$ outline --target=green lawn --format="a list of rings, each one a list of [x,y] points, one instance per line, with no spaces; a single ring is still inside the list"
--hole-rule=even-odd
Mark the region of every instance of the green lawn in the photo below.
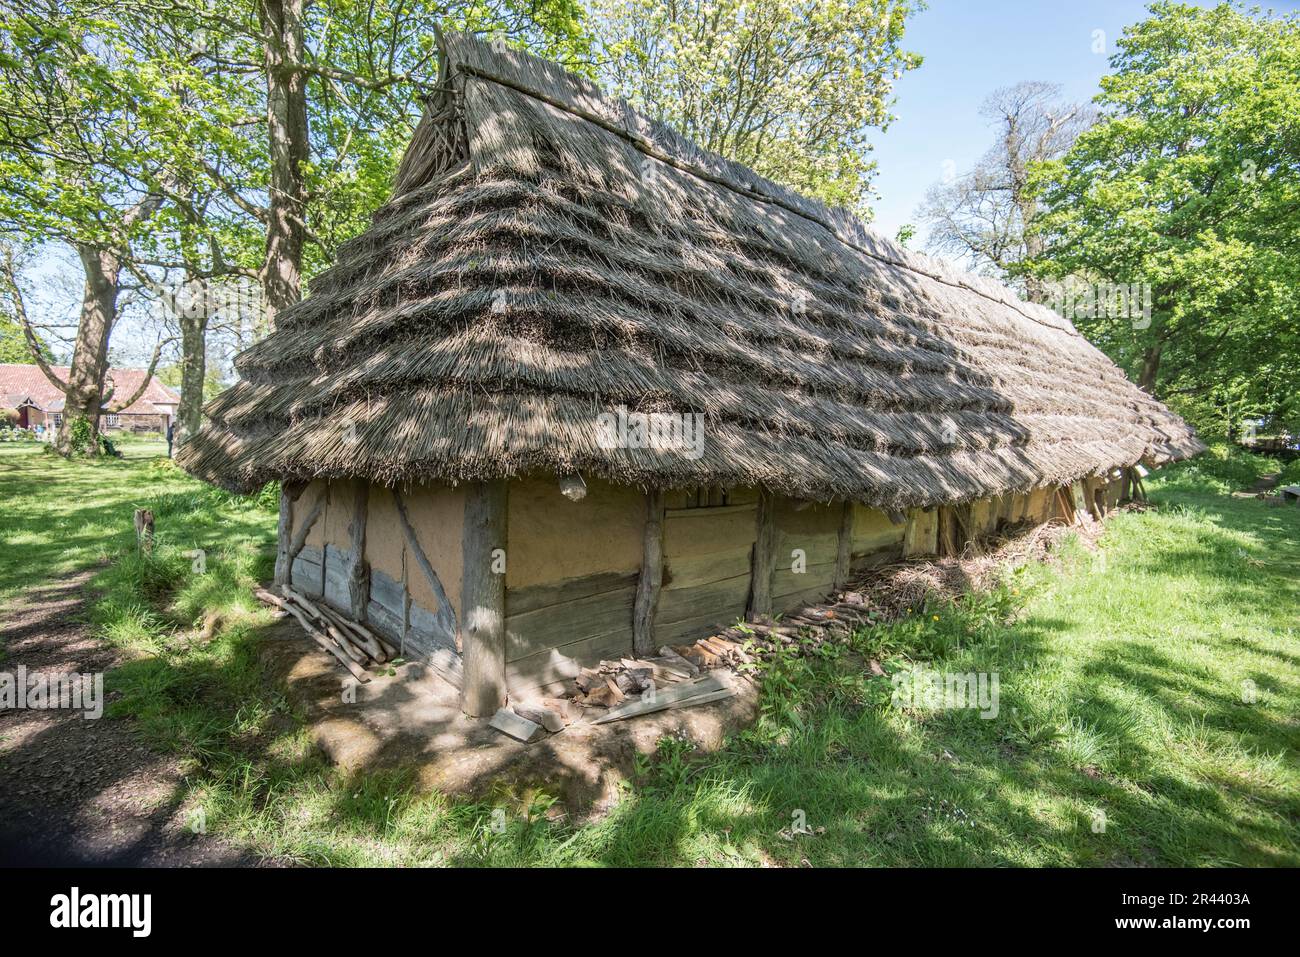
[[[134,718],[154,745],[176,750],[191,761],[189,803],[205,808],[210,829],[262,852],[317,863],[712,865],[1300,865],[1300,620],[1300,508],[1282,509],[1225,494],[1268,467],[1268,461],[1219,453],[1150,482],[1159,510],[1116,515],[1096,553],[1068,541],[1055,564],[1009,571],[1002,586],[954,605],[918,609],[908,619],[858,634],[851,648],[776,664],[766,676],[761,720],[717,755],[700,756],[667,739],[611,813],[585,824],[550,819],[546,794],[502,795],[506,826],[493,828],[492,806],[414,794],[399,773],[344,780],[311,752],[297,717],[258,673],[255,628],[265,619],[245,590],[269,570],[272,506],[206,489],[132,447],[125,461],[86,466],[0,445],[0,497],[25,504],[23,514],[5,511],[0,568],[8,587],[20,587],[106,557],[118,557],[96,579],[104,591],[91,616],[101,633],[142,653],[108,682],[122,694],[109,715]],[[866,660],[875,657],[892,673],[916,663],[947,671],[998,673],[999,715],[987,721],[974,711],[893,708],[889,678],[867,678]],[[130,509],[143,504],[159,512],[160,545],[153,557],[136,557],[131,546]],[[184,638],[210,609],[222,610],[226,621],[215,642],[200,646]],[[196,575],[184,552],[198,545],[208,553],[206,575]],[[790,833],[798,820],[812,833]]]
[[[44,445],[32,442],[0,442],[0,492],[4,495],[0,524],[0,604],[22,589],[109,560],[134,542],[133,513],[136,508],[151,508],[156,514],[159,541],[193,548],[227,538],[256,536],[260,542],[274,532],[274,522],[246,507],[247,501],[204,486],[185,475],[166,458],[166,443],[160,438],[127,436],[117,440],[123,458],[70,462],[44,450]]]

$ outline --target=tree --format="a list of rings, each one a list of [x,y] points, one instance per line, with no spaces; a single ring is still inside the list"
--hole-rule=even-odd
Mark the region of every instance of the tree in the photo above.
[[[580,10],[569,0],[542,3],[408,4],[385,8],[352,0],[257,0],[219,8],[198,0],[104,3],[100,0],[46,0],[40,15],[0,2],[0,172],[12,174],[0,206],[0,228],[30,243],[64,240],[78,250],[86,273],[86,297],[68,382],[49,376],[69,397],[67,421],[84,418],[94,426],[105,403],[108,345],[117,317],[117,298],[128,274],[163,298],[167,283],[219,283],[250,275],[259,281],[265,313],[258,332],[300,296],[303,275],[329,262],[334,244],[355,230],[385,197],[399,156],[436,72],[433,24],[490,27],[517,43],[560,47],[579,35]],[[197,428],[208,316],[171,311],[182,347],[182,368],[195,402],[182,398],[183,424]]]
[[[905,71],[918,66],[922,58],[901,48],[906,20],[921,5],[910,0],[671,0],[593,0],[591,5],[600,79],[653,119],[669,124],[704,148],[744,164],[779,183],[870,218],[871,182],[877,165],[869,159],[871,131],[888,127],[893,84]]]
[[[568,59],[585,50],[581,9],[574,0],[494,0],[470,4],[421,0],[394,5],[378,5],[357,0],[256,0],[218,8],[199,0],[173,0],[161,13],[185,30],[212,39],[200,54],[210,67],[260,93],[260,105],[222,132],[214,129],[214,155],[260,156],[259,170],[243,177],[210,169],[212,184],[263,226],[264,243],[259,271],[267,328],[273,328],[276,316],[300,298],[304,277],[330,260],[336,242],[353,234],[387,195],[397,163],[437,75],[435,31],[438,26],[493,32],[512,44]],[[138,6],[143,16],[157,15],[157,8],[148,3]]]
[[[1092,108],[1062,101],[1060,85],[1038,82],[1025,82],[995,91],[986,99],[980,111],[998,131],[996,141],[970,171],[931,187],[917,215],[919,220],[928,226],[927,250],[964,259],[974,271],[1005,278],[1015,264],[1042,253],[1041,239],[1026,228],[1038,214],[1038,201],[1029,185],[1029,171],[1037,164],[1060,157],[1096,117]],[[1037,289],[1027,289],[1030,298],[1037,298]]]
[[[62,381],[42,357],[26,316],[10,259],[1,278],[37,364],[67,398],[57,446],[68,453],[74,424],[84,420],[91,426],[90,452],[97,450],[96,430],[101,410],[115,411],[135,401],[134,396],[110,408],[111,386],[106,389],[109,339],[116,320],[123,265],[132,245],[147,229],[164,201],[160,182],[168,165],[156,142],[142,135],[135,117],[178,115],[152,70],[133,56],[126,35],[92,5],[75,0],[47,0],[41,11],[0,5],[0,231],[25,242],[64,241],[76,251],[85,275],[81,314],[68,377]]]
[[[1296,229],[1300,192],[1300,18],[1248,13],[1225,3],[1209,9],[1171,2],[1156,2],[1147,19],[1125,30],[1097,99],[1103,115],[1061,159],[1043,164],[1033,182],[1048,210],[1033,224],[1044,251],[1024,264],[1026,273],[1047,277],[1086,275],[1143,284],[1151,291],[1151,314],[1136,322],[1105,315],[1076,315],[1080,329],[1137,377],[1142,388],[1203,410],[1207,404],[1229,409],[1278,407],[1299,393],[1300,343],[1295,321],[1300,273],[1300,236]]]
[[[35,355],[30,345],[23,325],[18,316],[26,314],[26,306],[19,280],[19,274],[22,267],[21,254],[16,252],[12,243],[0,243],[0,363],[25,364],[36,364],[38,357],[49,363],[54,362],[54,356],[35,325],[32,323],[32,337],[35,341]]]

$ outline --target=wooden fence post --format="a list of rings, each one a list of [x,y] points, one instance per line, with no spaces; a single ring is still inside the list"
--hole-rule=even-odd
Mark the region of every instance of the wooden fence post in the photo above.
[[[750,598],[747,616],[752,619],[761,616],[770,616],[772,611],[771,581],[775,556],[775,495],[766,489],[760,489],[759,498],[756,514],[756,537],[751,566],[751,581]]]
[[[634,634],[633,649],[636,657],[649,657],[655,653],[654,632],[654,621],[662,583],[665,494],[662,489],[652,489],[646,495],[647,511],[643,537],[643,555],[634,608]]]
[[[463,680],[461,704],[464,713],[472,717],[490,716],[507,703],[508,692],[505,673],[505,573],[494,568],[494,550],[505,548],[507,536],[507,484],[505,480],[470,483],[466,491],[463,537],[463,568],[461,614],[462,628]]]

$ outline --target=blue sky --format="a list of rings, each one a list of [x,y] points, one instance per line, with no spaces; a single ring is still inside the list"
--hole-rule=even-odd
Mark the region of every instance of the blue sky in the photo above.
[[[928,187],[943,177],[945,160],[953,163],[958,174],[971,166],[991,144],[993,133],[979,113],[981,103],[992,90],[1028,79],[1061,84],[1066,98],[1085,102],[1094,96],[1124,27],[1146,17],[1146,0],[929,0],[929,7],[911,20],[905,35],[905,48],[923,55],[925,63],[899,80],[893,113],[899,118],[886,132],[875,134],[875,158],[879,164],[875,227],[892,238],[902,224],[910,222]],[[1094,31],[1103,31],[1106,54],[1093,53]],[[1296,9],[1295,1],[1260,5],[1277,10]],[[924,237],[920,234],[910,245],[918,249]]]

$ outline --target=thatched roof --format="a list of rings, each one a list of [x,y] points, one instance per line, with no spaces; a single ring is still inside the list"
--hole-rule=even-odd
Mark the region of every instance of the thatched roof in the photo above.
[[[1185,457],[1204,448],[1181,420],[1135,386],[1063,318],[987,279],[963,273],[879,237],[842,211],[829,209],[698,147],[553,64],[458,34],[442,37],[444,93],[431,101],[399,171],[393,196],[367,232],[344,245],[302,303],[283,313],[277,331],[242,354],[236,365],[243,380],[207,405],[208,425],[185,445],[179,460],[193,473],[230,487],[249,488],[271,479],[363,476],[382,483],[467,480],[543,471],[582,474],[640,486],[757,485],[802,498],[847,497],[886,507],[963,500],[1072,479],[1137,462]],[[599,415],[618,410],[703,414],[703,450],[607,448]]]

